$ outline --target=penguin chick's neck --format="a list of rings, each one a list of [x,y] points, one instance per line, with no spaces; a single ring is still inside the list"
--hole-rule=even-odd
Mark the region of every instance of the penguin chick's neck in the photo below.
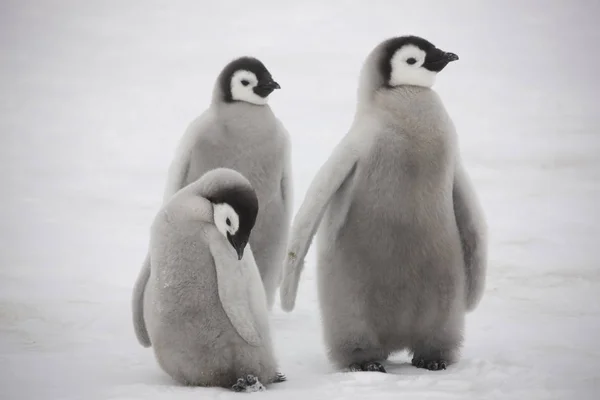
[[[271,138],[273,130],[277,128],[277,120],[272,110],[269,105],[258,106],[241,102],[236,102],[232,103],[228,103],[212,104],[211,111],[215,118],[227,132],[230,137],[242,137],[249,136],[259,140],[263,138],[266,140]]]
[[[431,92],[435,90],[431,89],[433,88],[414,85],[402,85],[391,88],[382,88],[376,91],[374,95],[376,101],[377,100],[381,99],[390,100],[407,101],[426,92]]]
[[[237,119],[244,120],[248,114],[259,115],[263,118],[274,115],[269,104],[259,105],[241,101],[228,102],[214,101],[210,104],[212,109],[219,117],[225,117],[229,120],[233,120]]]
[[[402,85],[391,88],[387,88],[383,87],[366,96],[359,97],[358,104],[358,109],[362,110],[374,108],[377,109],[386,109],[391,111],[406,107],[413,101],[424,96],[436,96],[436,93],[433,89],[426,87],[411,85]]]

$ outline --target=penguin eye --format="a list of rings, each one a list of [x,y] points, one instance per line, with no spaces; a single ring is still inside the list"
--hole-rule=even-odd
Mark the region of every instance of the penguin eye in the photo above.
[[[417,60],[416,59],[411,57],[412,58],[409,58],[406,60],[407,64],[411,65],[415,64]]]
[[[244,79],[245,80],[241,80],[241,84],[244,86],[248,86],[250,82],[249,81]]]
[[[229,218],[226,218],[226,224],[229,226],[231,226],[231,222]]]

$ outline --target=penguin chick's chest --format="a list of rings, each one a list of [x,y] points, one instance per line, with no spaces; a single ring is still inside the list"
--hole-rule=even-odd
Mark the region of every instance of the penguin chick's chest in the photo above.
[[[261,202],[266,203],[269,198],[264,198],[266,194],[278,193],[280,180],[283,173],[282,155],[285,150],[285,137],[278,131],[274,118],[257,119],[253,117],[246,120],[236,118],[220,124],[218,129],[201,139],[193,149],[188,176],[188,180],[193,180],[204,172],[216,167],[226,167],[242,172],[256,190]]]
[[[450,206],[454,165],[455,135],[453,130],[443,118],[434,118],[423,122],[413,117],[407,117],[398,122],[385,124],[380,131],[374,135],[369,151],[359,160],[356,179],[354,204],[375,216],[381,215],[388,221],[411,219],[421,213],[431,213]]]
[[[354,179],[348,185],[350,205],[344,219],[343,207],[330,207],[329,212],[329,231],[326,227],[327,243],[333,243],[323,249],[333,252],[343,261],[324,266],[323,271],[333,270],[333,274],[322,272],[323,279],[344,279],[355,284],[367,281],[378,286],[380,295],[372,300],[378,305],[388,304],[392,298],[404,303],[399,293],[408,293],[423,304],[435,304],[420,296],[431,296],[431,282],[436,282],[436,297],[444,298],[460,290],[462,254],[453,208],[452,194],[455,144],[455,134],[451,124],[447,124],[445,118],[433,118],[417,121],[408,117],[402,123],[388,122],[371,134],[372,142],[359,159]],[[333,204],[341,204],[344,193],[340,190]],[[369,270],[368,278],[363,274]]]
[[[430,264],[456,265],[460,257],[460,246],[453,208],[452,194],[455,146],[455,132],[443,108],[429,113],[412,112],[393,116],[387,115],[382,124],[370,134],[371,142],[358,160],[356,172],[351,182],[337,194],[332,204],[344,204],[343,197],[349,198],[349,206],[346,213],[343,207],[330,207],[329,212],[332,239],[337,243],[336,247],[344,249],[345,255],[371,265],[386,265],[402,260],[423,268]]]

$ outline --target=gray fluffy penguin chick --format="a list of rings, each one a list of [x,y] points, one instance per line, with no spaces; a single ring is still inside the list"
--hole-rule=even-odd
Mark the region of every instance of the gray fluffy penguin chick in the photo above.
[[[196,180],[206,172],[214,168],[227,167],[242,173],[250,182],[257,193],[260,209],[250,241],[266,292],[268,307],[272,309],[276,291],[280,283],[292,213],[292,187],[291,145],[288,132],[267,103],[272,91],[281,88],[261,61],[250,57],[241,57],[226,65],[216,80],[211,104],[208,110],[191,123],[184,135],[169,170],[164,198],[168,198],[180,188]]]
[[[457,360],[462,346],[465,313],[475,308],[484,291],[487,256],[487,229],[481,209],[461,160],[455,128],[438,95],[431,88],[437,74],[458,56],[439,49],[425,39],[413,36],[403,36],[389,39],[379,44],[367,58],[361,72],[356,112],[352,126],[312,181],[292,226],[287,262],[280,291],[282,308],[288,312],[293,309],[305,257],[317,230],[317,269],[318,291],[325,341],[331,361],[341,368],[386,372],[381,363],[393,352],[408,349],[413,355],[413,365],[431,370],[442,369]]]
[[[143,296],[143,316],[156,358],[160,367],[176,381],[186,385],[218,386],[240,391],[253,391],[264,390],[264,384],[283,380],[283,375],[278,374],[270,335],[265,294],[251,248],[247,243],[253,229],[259,206],[256,194],[248,180],[234,170],[219,168],[206,173],[200,179],[177,192],[158,212],[151,227],[150,250],[150,273]]]
[[[225,66],[217,78],[214,87],[210,107],[189,125],[179,143],[169,169],[163,197],[163,204],[178,190],[195,181],[206,172],[219,167],[230,168],[242,173],[250,182],[257,193],[260,209],[250,242],[256,259],[266,293],[268,308],[272,309],[276,291],[280,283],[291,219],[293,193],[290,138],[287,131],[268,105],[269,94],[280,87],[260,60],[250,57],[242,57],[232,61]],[[143,294],[143,288],[149,274],[149,260],[147,255],[143,263],[132,302],[137,303]],[[136,335],[140,344],[149,345],[148,335],[141,320],[142,316],[134,306],[133,317]]]

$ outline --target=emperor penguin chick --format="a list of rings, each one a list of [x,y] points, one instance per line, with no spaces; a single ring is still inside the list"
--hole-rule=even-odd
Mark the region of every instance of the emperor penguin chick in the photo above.
[[[191,123],[181,140],[169,170],[164,197],[168,198],[180,188],[196,180],[204,173],[214,168],[224,167],[234,169],[242,174],[249,180],[257,194],[260,208],[250,241],[265,289],[269,310],[273,305],[276,291],[279,286],[291,220],[292,188],[291,144],[288,132],[269,106],[268,101],[272,92],[280,87],[264,64],[258,59],[250,57],[240,57],[227,64],[218,76],[214,86],[211,105],[203,114]]]
[[[170,165],[163,196],[163,204],[178,190],[195,181],[206,172],[216,168],[229,168],[239,172],[248,179],[256,192],[260,208],[250,241],[265,290],[269,309],[273,307],[276,291],[280,283],[291,219],[293,193],[290,138],[287,131],[268,104],[271,93],[280,87],[262,61],[252,57],[240,57],[227,64],[220,73],[215,82],[210,106],[188,126],[178,145]],[[141,344],[148,345],[147,332],[136,329],[136,336]],[[142,266],[143,276],[147,276],[149,261],[147,254]],[[135,326],[142,327],[138,322],[142,315],[134,313],[133,317]]]
[[[380,363],[393,352],[408,349],[413,355],[413,365],[433,370],[443,369],[457,360],[463,340],[464,314],[478,305],[484,289],[487,258],[486,223],[468,176],[463,167],[454,126],[436,92],[431,89],[437,74],[459,56],[441,50],[425,39],[413,36],[400,36],[381,42],[368,56],[361,71],[356,112],[352,126],[312,181],[292,226],[287,262],[280,291],[283,310],[293,309],[305,256],[317,231],[317,268],[318,292],[325,341],[330,359],[340,368],[348,367],[352,370],[386,371]]]
[[[134,297],[142,300],[133,304],[143,316],[143,323],[160,367],[175,380],[185,385],[218,386],[240,391],[252,391],[265,390],[263,385],[284,380],[284,376],[278,373],[272,347],[264,288],[248,241],[259,209],[257,196],[247,179],[235,170],[220,168],[205,173],[201,178],[182,189],[166,202],[155,218],[151,230],[149,262],[150,271],[142,294]]]

